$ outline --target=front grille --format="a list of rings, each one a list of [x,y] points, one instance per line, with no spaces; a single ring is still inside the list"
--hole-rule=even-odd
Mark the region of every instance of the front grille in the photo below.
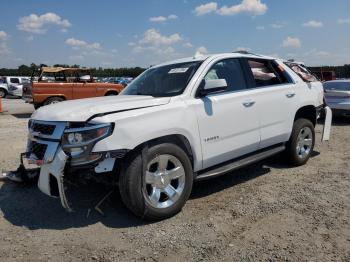
[[[31,152],[34,153],[37,158],[37,159],[42,160],[44,159],[45,154],[47,147],[47,145],[45,144],[40,144],[34,141],[31,144]]]
[[[38,123],[34,123],[33,126],[33,131],[38,132],[45,135],[51,135],[53,134],[55,129],[55,125],[44,124]]]

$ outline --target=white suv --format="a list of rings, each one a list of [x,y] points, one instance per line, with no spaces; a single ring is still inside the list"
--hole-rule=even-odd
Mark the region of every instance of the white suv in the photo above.
[[[227,53],[182,59],[150,68],[133,81],[119,96],[84,99],[64,102],[41,108],[34,112],[29,123],[29,138],[27,151],[24,157],[25,162],[40,165],[40,175],[38,184],[41,191],[51,196],[60,197],[62,204],[66,209],[71,210],[64,190],[64,181],[73,178],[88,176],[98,179],[105,177],[111,185],[118,185],[123,201],[130,210],[137,215],[147,219],[162,219],[173,215],[181,210],[190,195],[193,182],[218,176],[278,153],[284,152],[290,165],[302,165],[307,162],[313,150],[315,139],[314,129],[319,112],[323,109],[327,114],[327,131],[325,136],[329,136],[331,110],[324,107],[322,83],[318,82],[304,82],[284,61],[253,54]]]

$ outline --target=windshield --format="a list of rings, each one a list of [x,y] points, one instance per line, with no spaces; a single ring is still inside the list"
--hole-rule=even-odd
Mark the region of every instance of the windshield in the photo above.
[[[149,95],[155,97],[164,97],[175,96],[183,93],[184,90],[192,77],[202,62],[203,61],[194,61],[196,62],[191,62],[174,64],[153,68],[146,71],[139,77],[132,82],[122,93],[124,95]]]

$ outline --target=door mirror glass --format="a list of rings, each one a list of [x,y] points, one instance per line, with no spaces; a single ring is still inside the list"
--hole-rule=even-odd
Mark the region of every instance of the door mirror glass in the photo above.
[[[228,86],[226,80],[227,79],[207,79],[206,81],[204,78],[201,84],[200,93],[199,91],[200,96],[205,96],[208,94],[217,92],[224,91],[226,90]]]
[[[80,81],[85,82],[87,82],[91,80],[91,79],[90,75],[84,75],[80,77]]]

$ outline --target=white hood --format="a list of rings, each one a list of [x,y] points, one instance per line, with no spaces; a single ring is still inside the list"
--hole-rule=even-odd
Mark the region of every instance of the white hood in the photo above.
[[[120,95],[116,96],[112,96],[91,98],[66,101],[42,107],[33,113],[32,119],[48,121],[85,121],[94,115],[112,112],[115,112],[146,107],[163,105],[169,103],[170,99],[169,97],[155,98],[150,96],[126,95]]]

